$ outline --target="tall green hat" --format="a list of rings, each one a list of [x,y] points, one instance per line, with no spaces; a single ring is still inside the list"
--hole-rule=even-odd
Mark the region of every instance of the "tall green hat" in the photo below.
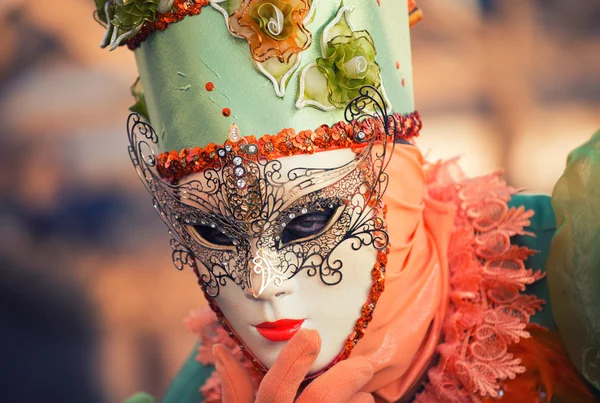
[[[366,86],[375,87],[382,96],[388,110],[403,116],[414,112],[409,24],[420,15],[414,5],[396,1],[336,0],[96,0],[98,19],[107,25],[103,45],[112,49],[124,44],[134,51],[140,76],[133,89],[137,102],[133,109],[149,120],[159,136],[158,148],[165,151],[225,143],[233,126],[242,135],[275,135],[283,130],[292,130],[296,133],[343,121],[345,106]]]

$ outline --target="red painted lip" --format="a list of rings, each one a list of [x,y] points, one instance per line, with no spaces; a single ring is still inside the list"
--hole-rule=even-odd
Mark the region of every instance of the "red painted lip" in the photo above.
[[[259,333],[268,340],[274,342],[278,342],[287,341],[291,339],[301,327],[305,319],[298,320],[292,319],[283,319],[275,322],[264,322],[255,326]]]

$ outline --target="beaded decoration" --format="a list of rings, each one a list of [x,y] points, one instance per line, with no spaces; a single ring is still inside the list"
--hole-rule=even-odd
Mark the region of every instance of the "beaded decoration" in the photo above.
[[[409,18],[409,23],[410,27],[413,27],[423,19],[423,14],[421,10],[417,7],[415,0],[408,0]]]

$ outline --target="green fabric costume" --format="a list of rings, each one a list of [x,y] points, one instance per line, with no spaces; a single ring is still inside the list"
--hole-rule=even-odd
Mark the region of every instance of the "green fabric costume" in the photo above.
[[[571,359],[588,382],[597,388],[596,393],[600,400],[600,130],[587,142],[569,155],[565,172],[558,182],[551,197],[544,195],[515,195],[509,203],[509,207],[523,206],[535,213],[527,230],[535,236],[515,236],[513,243],[539,252],[526,261],[527,268],[546,271],[548,276],[528,288],[527,292],[547,301],[542,310],[532,318],[532,322],[551,329],[558,329]],[[166,403],[199,403],[204,399],[198,389],[211,374],[215,367],[202,365],[195,360],[196,352],[196,347],[174,380],[162,401]],[[138,394],[129,399],[126,403],[152,403],[148,395]]]

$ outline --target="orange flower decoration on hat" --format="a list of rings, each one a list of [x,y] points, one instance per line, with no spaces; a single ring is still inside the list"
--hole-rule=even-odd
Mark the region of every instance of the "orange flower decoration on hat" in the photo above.
[[[248,42],[253,59],[258,62],[264,62],[272,58],[276,58],[283,63],[288,63],[292,56],[305,50],[310,46],[312,39],[311,33],[305,28],[304,23],[311,11],[312,0],[243,0],[239,7],[229,18],[229,28],[233,34],[243,38]]]

